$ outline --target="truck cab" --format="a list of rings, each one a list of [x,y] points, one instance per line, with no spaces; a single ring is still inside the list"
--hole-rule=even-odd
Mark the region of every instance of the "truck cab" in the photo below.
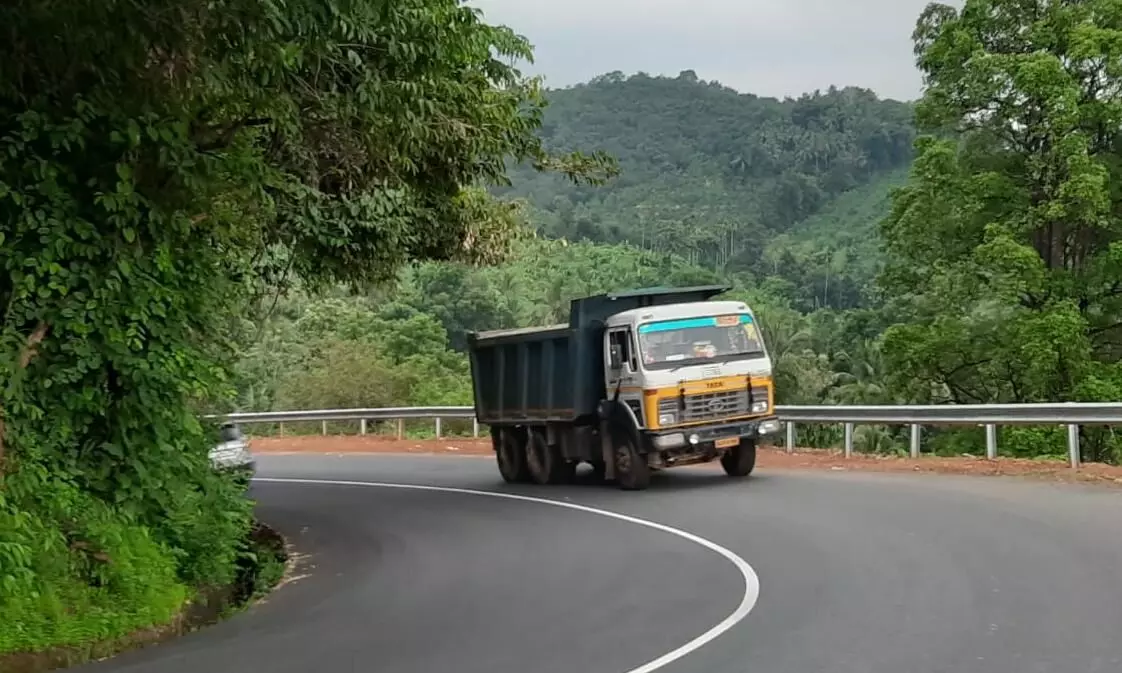
[[[773,409],[774,387],[771,362],[754,313],[745,303],[734,301],[702,301],[643,307],[624,311],[607,318],[603,344],[606,388],[612,398],[625,405],[633,417],[641,452],[647,454],[652,467],[658,468],[701,462],[739,452],[744,439],[752,441],[752,447],[743,449],[748,455],[733,457],[743,462],[731,465],[734,471],[749,470],[754,463],[754,439],[780,430]]]

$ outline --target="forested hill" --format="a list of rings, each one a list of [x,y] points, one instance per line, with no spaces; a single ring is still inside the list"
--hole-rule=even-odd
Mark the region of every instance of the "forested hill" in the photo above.
[[[868,224],[888,211],[873,207],[855,222],[852,196],[845,215],[830,215],[832,204],[851,190],[866,190],[877,205],[910,161],[913,136],[911,105],[877,98],[871,91],[856,88],[832,89],[782,101],[737,92],[719,84],[701,81],[689,70],[675,78],[611,73],[571,88],[550,91],[542,137],[548,146],[558,149],[603,149],[618,159],[623,174],[604,187],[573,186],[559,177],[520,167],[512,171],[513,186],[503,194],[529,198],[537,226],[545,235],[604,242],[629,242],[647,249],[672,251],[702,265],[731,272],[751,271],[762,276],[776,274],[776,257],[789,252],[773,244],[779,235],[801,231],[800,223],[813,216],[840,226],[872,232]],[[777,269],[783,279],[814,295],[805,278],[791,276],[806,269]],[[812,251],[824,260],[830,244],[851,245],[853,240],[830,234],[824,248]]]

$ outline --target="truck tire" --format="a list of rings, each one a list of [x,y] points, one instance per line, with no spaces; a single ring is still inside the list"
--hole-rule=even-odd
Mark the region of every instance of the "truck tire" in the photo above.
[[[728,477],[746,477],[754,470],[756,459],[756,443],[754,439],[742,438],[739,445],[728,450],[720,459],[721,464]]]
[[[615,463],[617,481],[619,486],[622,490],[644,490],[649,486],[651,471],[645,456],[639,453],[633,439],[628,434],[621,434],[615,441]]]
[[[496,457],[500,474],[506,483],[525,483],[530,481],[530,475],[526,460],[527,431],[523,428],[508,427],[497,429],[497,434],[493,433],[493,441],[496,451]]]
[[[561,454],[560,447],[548,444],[548,439],[545,431],[541,429],[531,429],[529,435],[526,447],[526,462],[531,479],[536,483],[542,485],[564,483],[572,480],[575,473],[575,463],[571,463]]]

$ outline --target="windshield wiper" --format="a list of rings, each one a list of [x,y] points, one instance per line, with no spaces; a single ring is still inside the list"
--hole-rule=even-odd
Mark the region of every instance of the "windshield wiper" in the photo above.
[[[675,373],[685,366],[690,366],[696,364],[698,364],[702,361],[698,358],[694,358],[681,361],[681,363],[674,367],[669,370],[669,373]]]
[[[692,358],[681,361],[669,370],[669,373],[675,373],[685,366],[690,366],[702,364],[718,364],[727,362],[731,360],[740,359],[763,355],[763,351],[745,352],[720,354],[712,358]]]

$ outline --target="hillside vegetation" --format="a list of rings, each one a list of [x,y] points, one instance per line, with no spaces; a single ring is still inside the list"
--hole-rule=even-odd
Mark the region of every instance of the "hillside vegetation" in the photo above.
[[[610,243],[626,242],[644,249],[676,253],[694,264],[728,273],[750,272],[759,279],[770,276],[790,283],[801,306],[810,309],[821,303],[839,308],[858,304],[871,275],[850,276],[847,262],[856,254],[867,260],[875,258],[874,223],[888,212],[887,185],[896,185],[909,164],[913,137],[911,105],[878,99],[871,91],[853,88],[833,89],[783,101],[741,94],[717,83],[700,82],[690,71],[675,78],[608,74],[583,85],[547,93],[549,104],[541,132],[544,144],[557,149],[599,147],[619,160],[621,175],[603,187],[579,187],[521,166],[511,173],[512,186],[500,194],[529,200],[533,224],[546,236]],[[831,221],[836,229],[812,240],[796,236],[788,247],[779,237],[797,231],[824,230]],[[817,225],[803,222],[816,215],[822,220]],[[835,293],[826,286],[832,274]]]

